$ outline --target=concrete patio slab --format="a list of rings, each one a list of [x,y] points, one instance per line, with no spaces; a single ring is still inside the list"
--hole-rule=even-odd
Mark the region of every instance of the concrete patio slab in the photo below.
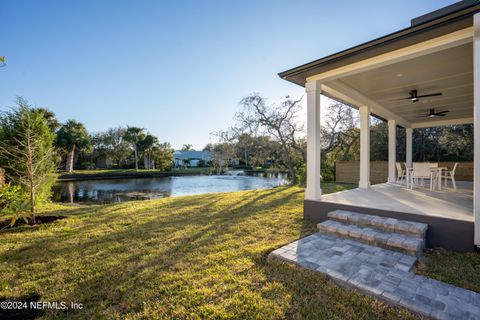
[[[362,189],[358,188],[330,194],[322,195],[322,201],[385,210],[432,216],[445,217],[458,220],[473,221],[473,186],[471,182],[458,182],[458,187],[456,191],[452,189],[442,189],[442,191],[433,191],[423,188],[418,188],[411,190],[399,185],[384,183],[371,186],[369,189]]]

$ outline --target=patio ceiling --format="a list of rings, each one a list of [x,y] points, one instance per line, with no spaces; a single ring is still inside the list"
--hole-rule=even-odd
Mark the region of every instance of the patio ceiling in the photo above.
[[[415,126],[416,123],[425,127],[425,123],[453,122],[458,119],[460,123],[468,122],[473,116],[473,52],[472,43],[467,43],[458,46],[411,59],[355,74],[346,76],[336,80],[339,83],[353,89],[360,94]],[[441,96],[423,98],[414,103],[410,100],[397,100],[409,96],[409,92],[416,89],[419,95],[441,92]],[[451,111],[444,117],[436,117],[432,118],[424,117],[432,107],[436,112],[447,110]]]

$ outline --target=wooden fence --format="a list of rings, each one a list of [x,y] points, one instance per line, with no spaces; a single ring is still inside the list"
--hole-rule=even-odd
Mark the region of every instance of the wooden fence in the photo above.
[[[335,164],[335,181],[341,183],[358,183],[359,179],[359,170],[360,166],[359,161],[337,161]],[[371,184],[376,184],[386,182],[388,178],[388,161],[370,161],[370,180]],[[459,162],[455,175],[455,179],[458,181],[473,181],[473,162]],[[448,167],[450,171],[456,162],[439,162],[439,167]]]

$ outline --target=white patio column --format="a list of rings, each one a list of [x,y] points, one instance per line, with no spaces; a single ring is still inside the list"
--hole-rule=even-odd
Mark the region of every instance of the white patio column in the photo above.
[[[370,188],[370,108],[367,106],[359,106],[360,120],[360,173],[359,188]]]
[[[474,244],[480,247],[480,14],[474,14],[474,26],[473,49],[473,73],[474,109],[474,179],[473,205],[474,217]]]
[[[406,128],[406,163],[408,168],[411,168],[412,166],[412,142],[413,132],[413,128]]]
[[[307,179],[306,184],[305,199],[310,200],[321,200],[321,190],[320,179],[321,171],[320,163],[321,159],[320,136],[320,105],[321,83],[317,81],[312,82],[307,82],[305,86],[307,97]]]
[[[394,120],[388,120],[388,182],[391,183],[395,183],[396,181],[396,121]]]

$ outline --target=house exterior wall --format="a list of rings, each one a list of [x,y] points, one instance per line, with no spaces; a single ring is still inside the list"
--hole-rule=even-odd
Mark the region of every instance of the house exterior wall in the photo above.
[[[190,162],[190,167],[198,167],[200,162],[200,160],[198,159],[192,159]]]
[[[107,169],[111,168],[113,164],[110,158],[106,156],[102,156],[97,159],[96,159],[94,164],[96,169]]]
[[[359,161],[337,161],[335,169],[335,181],[341,183],[358,183],[360,166]],[[388,161],[370,161],[370,180],[371,184],[375,184],[387,182],[388,178]],[[473,162],[459,162],[455,175],[455,179],[458,181],[473,181]],[[451,170],[456,162],[438,162],[439,167],[447,167]]]

